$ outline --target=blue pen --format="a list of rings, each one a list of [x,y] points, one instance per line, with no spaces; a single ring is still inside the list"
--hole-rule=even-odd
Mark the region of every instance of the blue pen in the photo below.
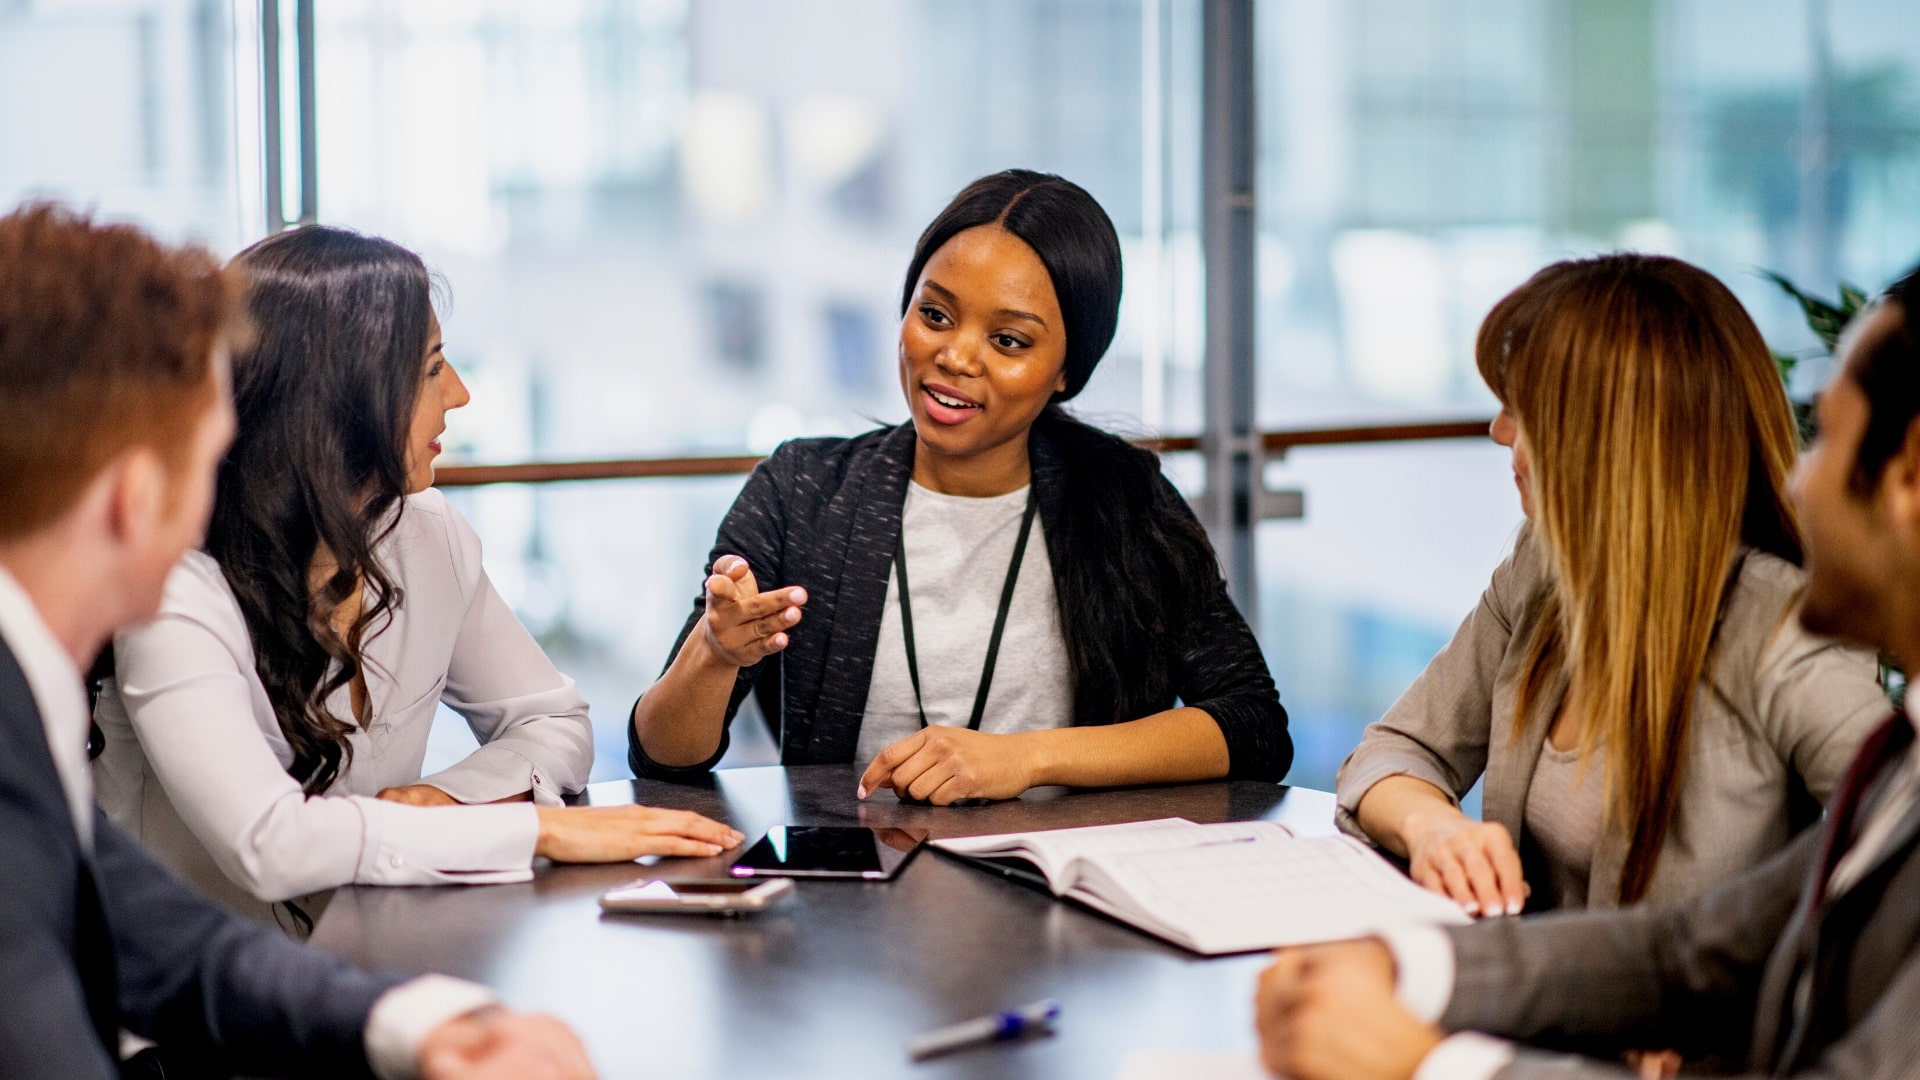
[[[1048,1000],[965,1021],[918,1035],[907,1043],[911,1059],[918,1061],[972,1046],[1018,1039],[1030,1034],[1049,1031],[1060,1012],[1059,1003]]]

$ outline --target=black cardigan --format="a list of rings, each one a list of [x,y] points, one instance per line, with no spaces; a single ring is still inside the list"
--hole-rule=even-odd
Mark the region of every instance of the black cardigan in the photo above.
[[[784,765],[850,763],[856,751],[916,444],[911,423],[846,438],[805,439],[786,442],[754,470],[723,522],[707,565],[728,553],[746,558],[761,590],[804,585],[809,601],[786,649],[740,671],[728,703],[727,724],[761,679],[760,697],[778,737]],[[1168,684],[1181,702],[1207,712],[1219,725],[1230,752],[1230,778],[1280,781],[1294,756],[1286,716],[1258,644],[1217,576],[1187,584],[1202,596],[1197,620],[1179,630],[1180,649]],[[1035,496],[1052,566],[1064,565],[1057,538],[1068,476],[1058,453],[1037,427],[1029,442]],[[629,721],[629,760],[637,777],[690,780],[709,772],[728,747],[726,734],[708,762],[678,769],[648,759]],[[1163,476],[1155,511],[1191,516],[1191,509]],[[704,588],[674,646],[674,656],[704,615]],[[1075,725],[1111,723],[1113,718],[1085,716],[1076,708]]]

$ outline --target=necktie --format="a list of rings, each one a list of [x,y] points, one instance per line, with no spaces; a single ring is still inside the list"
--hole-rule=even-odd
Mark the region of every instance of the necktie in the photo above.
[[[1866,739],[1836,789],[1827,810],[1828,823],[1817,863],[1818,871],[1807,916],[1816,926],[1821,916],[1835,868],[1855,841],[1862,800],[1885,767],[1915,741],[1913,723],[1902,713],[1894,713]],[[1798,1061],[1811,1029],[1814,999],[1815,952],[1821,939],[1817,932],[1807,932],[1799,944],[1795,963],[1798,969],[1790,1005],[1789,1022],[1775,1063],[1776,1075],[1781,1075]]]
[[[1828,884],[1837,865],[1856,838],[1859,812],[1864,796],[1887,764],[1894,760],[1915,741],[1913,723],[1902,713],[1894,713],[1865,740],[1836,791],[1828,809],[1829,827],[1823,840],[1819,863],[1820,873],[1814,887],[1813,904],[1816,909],[1826,900]]]

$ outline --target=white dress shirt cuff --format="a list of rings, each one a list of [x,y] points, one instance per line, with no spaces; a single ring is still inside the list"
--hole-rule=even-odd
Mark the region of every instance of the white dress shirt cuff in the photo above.
[[[1450,1001],[1455,977],[1455,960],[1452,942],[1444,930],[1429,926],[1402,925],[1380,931],[1378,935],[1393,955],[1397,973],[1397,996],[1401,1004],[1418,1019],[1430,1024],[1438,1022]]]
[[[530,881],[539,828],[538,811],[528,803],[453,807],[420,807],[373,799],[355,798],[366,818],[366,833],[356,882],[379,885],[494,884]]]
[[[415,1080],[419,1075],[419,1055],[421,1044],[434,1029],[449,1020],[498,1002],[493,993],[483,986],[437,974],[426,974],[390,989],[376,1000],[367,1020],[364,1041],[370,1068],[379,1080]]]
[[[1490,1080],[1515,1059],[1515,1049],[1512,1043],[1476,1032],[1464,1032],[1449,1036],[1437,1045],[1422,1061],[1413,1076],[1413,1080]]]
[[[419,781],[439,788],[460,802],[471,805],[489,803],[530,792],[536,806],[563,806],[559,789],[538,765],[513,748],[496,741],[478,748],[459,762]]]

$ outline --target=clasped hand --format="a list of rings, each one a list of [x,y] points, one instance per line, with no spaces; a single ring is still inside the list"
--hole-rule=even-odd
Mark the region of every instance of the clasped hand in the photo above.
[[[559,1020],[542,1014],[529,1014],[491,1008],[446,1021],[430,1031],[420,1046],[418,1064],[422,1080],[590,1080],[597,1075],[579,1038]]]
[[[886,786],[900,797],[944,806],[965,798],[1010,799],[1034,786],[1037,769],[1029,740],[1022,734],[992,734],[961,727],[930,726],[883,749],[861,777],[857,794],[861,799]]]
[[[1277,950],[1272,964],[1261,976],[1256,996],[1256,1020],[1264,1065],[1275,1073],[1296,1080],[1408,1080],[1441,1038],[1439,1031],[1410,1014],[1396,999],[1394,961],[1386,946],[1375,940]]]

